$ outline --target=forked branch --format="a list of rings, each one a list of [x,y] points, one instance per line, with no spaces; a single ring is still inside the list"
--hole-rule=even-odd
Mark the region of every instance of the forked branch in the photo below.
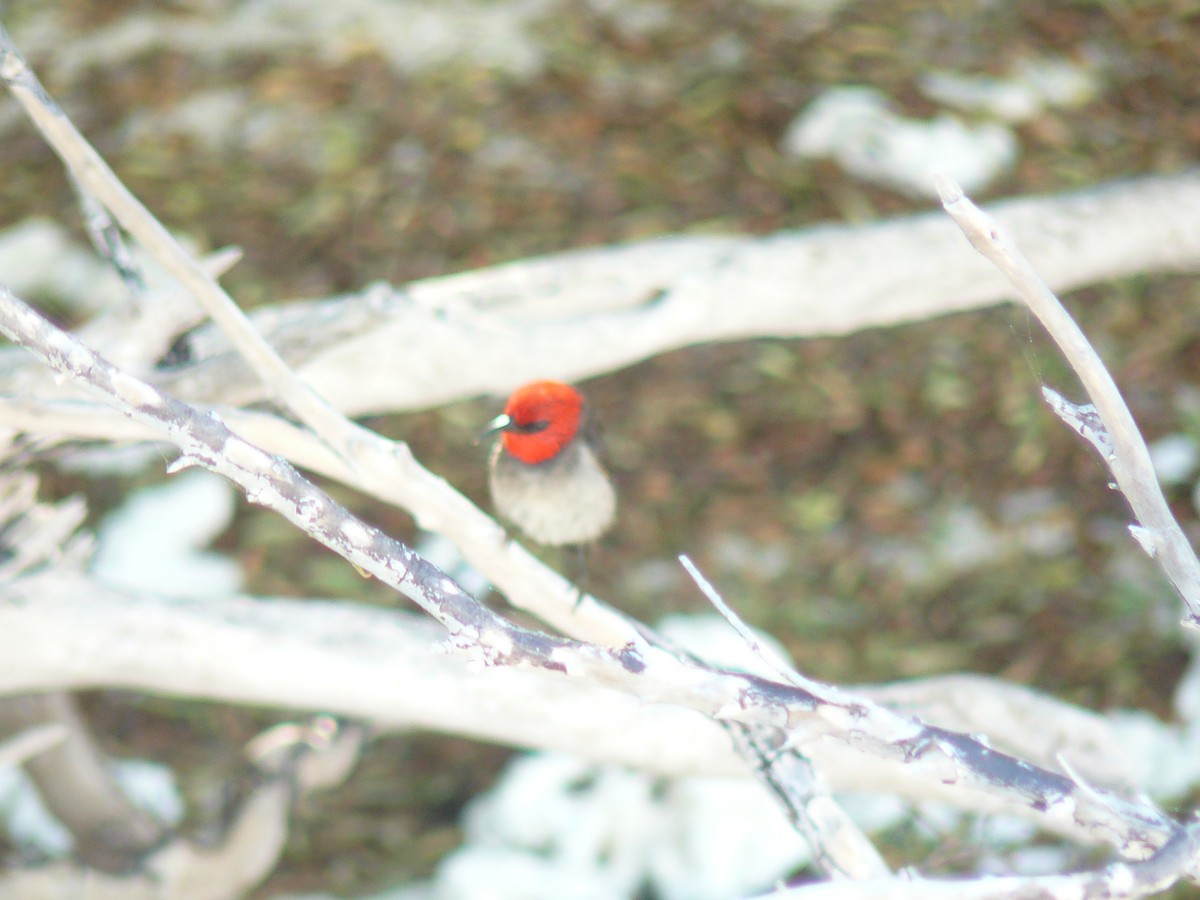
[[[963,231],[974,247],[1009,279],[1020,298],[1045,327],[1076,372],[1094,407],[1075,406],[1048,389],[1044,394],[1055,412],[1090,441],[1106,462],[1139,523],[1130,529],[1141,547],[1160,564],[1186,606],[1185,626],[1200,628],[1200,562],[1164,498],[1144,440],[1111,375],[1073,318],[998,224],[969,200],[953,181],[941,176],[936,184],[944,207]]]

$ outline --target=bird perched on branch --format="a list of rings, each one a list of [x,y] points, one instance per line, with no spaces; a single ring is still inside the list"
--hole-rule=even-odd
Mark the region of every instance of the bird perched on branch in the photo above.
[[[553,546],[586,544],[600,536],[614,521],[616,494],[584,431],[585,415],[584,399],[574,387],[555,381],[536,381],[520,387],[510,395],[502,414],[490,423],[485,434],[501,434],[489,457],[489,486],[496,510],[537,542]]]

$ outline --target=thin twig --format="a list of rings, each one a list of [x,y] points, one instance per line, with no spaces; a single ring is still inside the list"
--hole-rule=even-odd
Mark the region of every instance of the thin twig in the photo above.
[[[755,772],[777,799],[796,828],[807,840],[819,869],[839,879],[878,878],[889,873],[888,866],[872,843],[831,796],[809,760],[777,738],[780,730],[734,726],[732,733],[743,755],[759,760]],[[785,681],[802,687],[817,686],[768,653],[752,630],[732,609],[686,554],[677,558],[700,590],[759,658]]]
[[[113,266],[125,285],[129,298],[135,300],[145,292],[146,281],[123,238],[119,228],[114,222],[103,205],[72,175],[70,180],[75,191],[82,211],[86,230],[95,250]]]
[[[200,303],[262,381],[362,481],[389,492],[423,527],[449,536],[471,564],[487,575],[514,603],[579,638],[620,646],[641,641],[638,630],[623,616],[588,595],[579,601],[575,587],[513,541],[507,540],[501,527],[443,480],[420,465],[405,444],[386,439],[344,417],[301,381],[251,324],[230,296],[123,184],[48,95],[7,33],[0,27],[0,76],[81,187],[107,207],[120,224]]]
[[[178,282],[196,298],[272,392],[341,455],[348,456],[355,429],[297,377],[273,349],[255,330],[238,306],[209,273],[144,206],[120,180],[47,93],[6,31],[0,26],[0,76],[84,192],[102,203],[120,223]]]
[[[782,664],[777,657],[767,652],[753,630],[729,607],[716,589],[700,571],[686,554],[679,554],[678,560],[699,589],[738,634],[746,644],[770,670],[774,672],[784,680],[802,686],[805,679],[792,669]]]

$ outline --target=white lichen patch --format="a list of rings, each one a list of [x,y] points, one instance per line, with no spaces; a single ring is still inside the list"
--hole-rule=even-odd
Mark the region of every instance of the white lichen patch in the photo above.
[[[858,716],[845,707],[822,703],[815,709],[819,718],[828,723],[841,732],[847,732],[853,728],[858,721]]]
[[[398,583],[408,575],[408,567],[403,564],[400,559],[393,556],[389,556],[382,561],[385,570],[391,573]]]
[[[296,504],[295,508],[296,516],[305,523],[310,523],[316,519],[323,511],[324,505],[318,498],[307,496],[301,498]]]
[[[1077,803],[1074,797],[1067,795],[1063,795],[1047,805],[1046,814],[1051,820],[1058,820],[1070,823],[1074,822],[1077,814]]]
[[[511,636],[507,631],[497,628],[487,628],[481,636],[480,643],[494,649],[501,657],[510,657],[516,648]]]
[[[494,666],[493,652],[476,642],[466,640],[460,634],[437,646],[444,652],[451,653],[458,658],[463,661],[468,671],[477,674]]]
[[[276,457],[241,439],[235,437],[227,440],[223,452],[223,457],[233,466],[249,472],[264,473],[268,472],[277,461]]]
[[[373,535],[362,523],[355,519],[346,517],[341,524],[341,531],[346,540],[352,545],[361,547],[371,542]]]
[[[548,662],[553,665],[562,667],[568,676],[578,676],[584,673],[584,668],[580,664],[580,659],[576,654],[559,648],[551,651]]]
[[[97,358],[90,350],[78,343],[64,340],[59,344],[61,348],[58,359],[58,366],[72,373],[90,374],[97,366]]]
[[[729,703],[721,706],[715,711],[714,716],[717,720],[739,720],[744,716],[745,710],[742,705],[734,703]]]
[[[246,498],[250,503],[263,506],[267,508],[276,509],[282,504],[282,498],[270,482],[259,477],[244,487]]]

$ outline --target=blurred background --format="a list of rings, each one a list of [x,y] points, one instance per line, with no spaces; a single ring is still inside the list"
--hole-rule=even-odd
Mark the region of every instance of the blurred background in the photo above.
[[[1079,189],[1128,176],[1177,172],[1194,165],[1200,140],[1200,13],[1187,3],[606,0],[479,0],[475,2],[13,2],[3,4],[3,21],[51,93],[145,205],[202,251],[238,244],[246,256],[222,281],[244,307],[352,291],[542,254],[672,233],[765,233],[832,222],[866,222],[934,208],[923,179],[932,159],[957,174],[978,200]],[[586,383],[621,497],[620,521],[591,554],[589,588],[645,621],[706,607],[673,558],[686,551],[748,621],[776,636],[809,676],[845,684],[961,671],[995,674],[1095,709],[1136,706],[1170,718],[1172,691],[1187,659],[1173,591],[1127,537],[1128,511],[1093,454],[1042,406],[1041,383],[1080,399],[1073,377],[1023,310],[999,308],[838,339],[763,340],[680,351]],[[462,804],[492,783],[511,751],[435,735],[382,738],[347,785],[300,808],[286,859],[262,896],[286,889],[359,893],[429,875],[458,840]],[[1156,453],[1176,515],[1197,536],[1192,494],[1200,459],[1200,290],[1193,276],[1152,276],[1096,285],[1063,298],[1105,358]],[[241,766],[237,747],[278,715],[100,692],[85,701],[108,750],[169,761],[194,798]],[[264,510],[240,507],[215,545],[240,563],[247,592],[402,603]],[[48,216],[85,243],[75,199],[58,164],[10,100],[0,101],[0,233]],[[411,444],[418,458],[486,507],[483,450],[471,441],[501,401],[482,399],[368,423]],[[95,522],[131,489],[164,480],[161,466],[100,481],[45,468],[45,494],[87,493]],[[340,489],[335,496],[401,539],[420,540],[405,514]],[[892,835],[895,861],[910,861],[926,839],[918,829]],[[69,321],[72,309],[50,286],[29,298]]]

